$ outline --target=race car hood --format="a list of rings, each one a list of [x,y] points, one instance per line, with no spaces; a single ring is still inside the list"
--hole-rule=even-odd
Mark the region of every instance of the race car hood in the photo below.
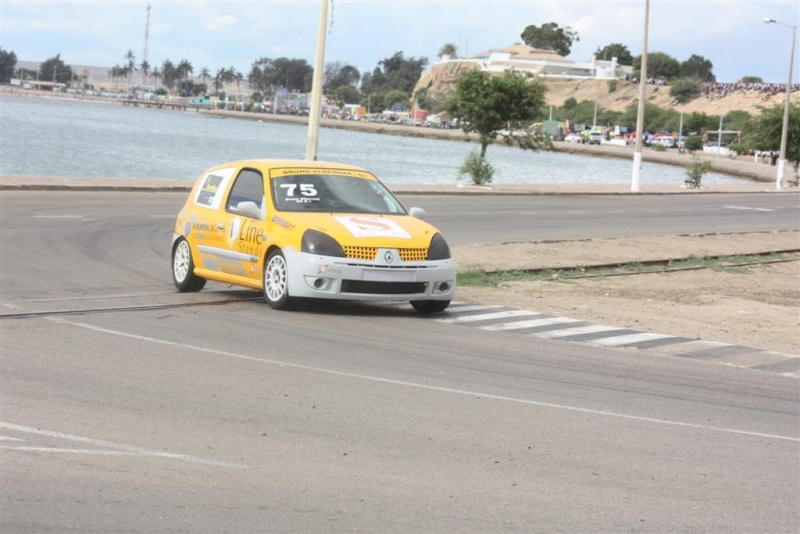
[[[332,237],[342,246],[363,246],[389,248],[427,248],[437,229],[428,223],[410,215],[384,215],[332,213],[304,213],[298,217],[291,213],[282,212],[280,216],[302,229],[313,229],[324,233]]]

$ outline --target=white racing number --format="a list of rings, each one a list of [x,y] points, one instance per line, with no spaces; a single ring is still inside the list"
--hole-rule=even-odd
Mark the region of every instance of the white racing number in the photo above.
[[[308,197],[312,197],[318,194],[316,189],[313,184],[299,184],[299,191],[302,196]],[[298,188],[298,184],[280,184],[281,188],[285,189],[286,194],[286,198],[294,198],[297,188]]]

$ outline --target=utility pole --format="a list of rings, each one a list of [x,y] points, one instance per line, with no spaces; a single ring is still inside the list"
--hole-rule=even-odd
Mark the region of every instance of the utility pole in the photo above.
[[[151,6],[148,2],[146,9],[146,22],[144,43],[144,47],[142,60],[142,64],[147,64],[148,43],[149,37],[149,22]],[[147,72],[142,68],[142,84],[146,89],[146,84]]]
[[[631,185],[631,192],[638,192],[639,188],[642,154],[642,149],[644,122],[646,92],[647,60],[648,29],[649,21],[649,0],[645,1],[644,31],[642,55],[640,74],[639,99],[638,105],[636,135]]]
[[[321,10],[317,43],[316,57],[313,74],[312,94],[311,98],[309,116],[308,139],[306,150],[306,160],[312,161],[316,161],[317,155],[318,134],[321,110],[322,82],[322,71],[324,62],[325,40],[325,30],[327,23],[327,4],[328,0],[321,0]]]

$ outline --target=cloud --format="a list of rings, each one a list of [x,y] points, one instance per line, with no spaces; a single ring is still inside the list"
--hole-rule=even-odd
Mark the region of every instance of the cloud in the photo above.
[[[215,17],[204,21],[203,26],[205,30],[212,31],[229,30],[235,28],[237,24],[237,18],[231,15],[225,15],[223,16]]]

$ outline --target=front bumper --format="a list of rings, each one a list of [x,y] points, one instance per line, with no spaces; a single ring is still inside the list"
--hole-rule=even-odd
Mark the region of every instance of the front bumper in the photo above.
[[[294,297],[348,300],[453,300],[455,293],[455,270],[453,259],[428,261],[397,262],[391,265],[357,259],[316,255],[288,250],[284,250],[288,271],[289,294]],[[378,256],[383,258],[383,248]]]

